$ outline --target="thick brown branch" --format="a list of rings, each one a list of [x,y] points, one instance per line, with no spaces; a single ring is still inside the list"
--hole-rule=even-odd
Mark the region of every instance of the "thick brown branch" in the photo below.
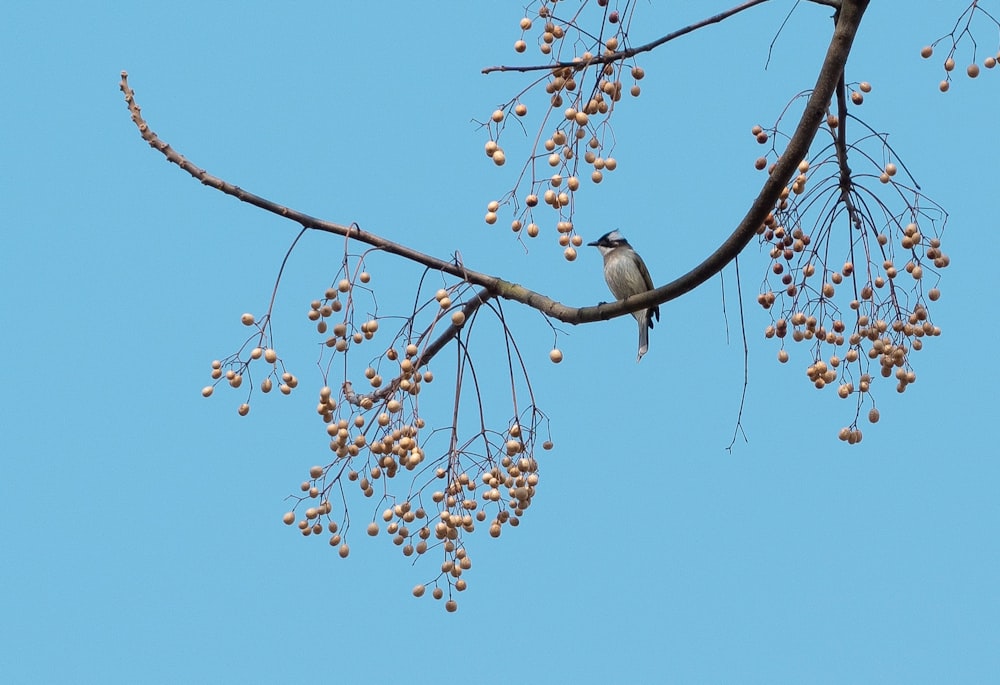
[[[543,65],[517,66],[502,65],[484,68],[481,73],[485,74],[510,71],[523,72],[559,69],[567,67],[579,69],[592,65],[617,62],[654,49],[668,42],[706,26],[719,22],[738,13],[768,1],[766,0],[750,0],[728,10],[670,33],[646,44],[625,50],[594,57],[586,61],[553,62]]]
[[[612,303],[580,308],[570,307],[520,285],[465,268],[461,263],[444,261],[362,230],[355,225],[347,226],[322,220],[255,195],[208,173],[190,162],[154,133],[143,118],[127,80],[127,74],[122,72],[121,88],[135,123],[144,139],[167,158],[204,184],[265,210],[294,221],[305,227],[349,237],[387,252],[454,276],[485,289],[494,296],[519,302],[566,323],[577,324],[610,319],[674,299],[690,291],[721,271],[749,242],[767,216],[808,150],[827,108],[848,56],[868,0],[845,0],[840,11],[833,37],[814,89],[798,125],[785,150],[744,218],[725,242],[703,262],[676,280],[649,292]]]
[[[726,241],[704,261],[686,274],[672,282],[648,292],[611,304],[581,308],[577,322],[588,322],[597,319],[605,319],[666,302],[685,294],[718,273],[745,248],[774,206],[782,190],[797,171],[798,163],[807,157],[809,148],[824,117],[837,83],[841,77],[868,0],[845,0],[838,16],[833,36],[815,86],[793,135],[747,214]]]
[[[847,123],[847,102],[845,76],[842,72],[837,84],[836,94],[838,126],[836,136],[835,145],[839,169],[839,185],[842,193],[845,197],[850,191],[852,183],[852,172],[848,164],[848,151],[846,131]]]

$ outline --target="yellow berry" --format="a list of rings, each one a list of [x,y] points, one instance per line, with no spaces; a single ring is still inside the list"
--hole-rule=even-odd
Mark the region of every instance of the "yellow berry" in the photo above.
[[[249,404],[244,403],[239,406],[238,410],[239,416],[246,416],[249,412],[250,408]]]
[[[340,547],[338,551],[340,557],[345,558],[349,555],[350,551],[349,547],[347,543],[343,543]]]
[[[452,313],[451,320],[453,325],[457,327],[461,327],[465,323],[466,317],[464,311],[459,310]]]
[[[241,317],[241,322],[246,326],[252,326],[255,322],[255,318],[252,314],[248,313],[244,313]]]
[[[950,57],[946,59],[944,65],[944,69],[949,72],[953,70],[955,66],[955,60]]]
[[[868,82],[861,82],[858,89],[864,93],[869,93],[872,88],[871,84]]]
[[[527,43],[523,40],[517,40],[514,44],[514,48],[516,52],[521,53],[525,51],[527,47]]]
[[[504,117],[504,114],[502,110],[498,109],[493,112],[491,116],[492,121],[498,123],[502,121]]]
[[[577,257],[577,253],[576,249],[570,246],[565,248],[564,253],[564,258],[568,261],[574,261]]]
[[[939,90],[942,92],[947,92],[949,89],[950,85],[948,81],[946,80],[942,80],[939,85]]]
[[[557,348],[555,348],[550,351],[549,355],[550,359],[553,363],[560,363],[563,358],[563,353]]]
[[[502,166],[505,162],[505,156],[502,150],[498,148],[492,156],[494,163],[498,166]]]

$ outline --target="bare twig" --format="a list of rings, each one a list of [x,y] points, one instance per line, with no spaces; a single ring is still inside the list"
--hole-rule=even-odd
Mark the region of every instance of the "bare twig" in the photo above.
[[[745,407],[746,395],[748,387],[749,349],[746,334],[746,325],[744,313],[738,260],[738,256],[734,261],[737,292],[743,348],[743,360],[744,370],[741,397],[734,432],[731,441],[726,449],[731,453],[738,435],[742,434],[745,442],[749,442],[742,423],[742,415]]]

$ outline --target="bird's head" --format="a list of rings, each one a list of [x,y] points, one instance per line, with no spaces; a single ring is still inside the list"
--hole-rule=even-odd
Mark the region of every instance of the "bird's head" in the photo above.
[[[629,243],[623,235],[616,229],[605,234],[595,241],[588,243],[588,246],[592,246],[597,247],[603,254],[618,247],[630,247]]]

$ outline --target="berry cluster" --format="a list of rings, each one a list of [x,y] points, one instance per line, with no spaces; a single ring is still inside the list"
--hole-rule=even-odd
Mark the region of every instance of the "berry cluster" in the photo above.
[[[433,587],[430,596],[440,599],[447,595],[446,610],[458,608],[452,593],[465,590],[468,582],[461,575],[472,566],[464,539],[482,524],[494,538],[505,525],[515,526],[533,499],[539,476],[534,452],[537,435],[546,417],[531,403],[526,411],[517,411],[515,391],[515,415],[501,432],[487,430],[484,423],[474,435],[460,442],[457,414],[446,444],[441,445],[445,431],[428,431],[418,402],[422,389],[436,380],[425,359],[435,335],[458,335],[463,349],[475,317],[466,314],[471,288],[463,281],[440,289],[416,304],[385,348],[361,365],[354,363],[358,350],[385,335],[387,318],[361,311],[365,292],[374,307],[374,295],[368,286],[372,279],[361,256],[351,268],[347,257],[336,280],[308,309],[307,316],[322,337],[320,345],[324,385],[319,389],[316,412],[324,424],[333,460],[311,468],[283,521],[308,537],[327,534],[329,543],[347,558],[352,492],[376,501],[366,532],[373,536],[386,533],[406,557],[441,554],[441,570],[413,594],[422,595],[427,584]],[[334,365],[345,368],[339,391],[328,382]],[[461,394],[464,370],[472,361],[466,357],[456,379],[456,398]],[[342,505],[335,508],[331,500],[339,497]],[[549,450],[553,444],[546,440],[541,447]]]
[[[784,364],[790,358],[784,342],[806,343],[810,350],[805,376],[818,389],[835,387],[840,398],[857,401],[853,422],[839,431],[839,438],[852,444],[862,441],[863,433],[857,425],[865,402],[869,403],[868,420],[874,424],[880,417],[871,387],[878,378],[894,378],[899,394],[917,379],[911,364],[912,352],[922,349],[925,339],[941,334],[930,318],[927,303],[937,301],[941,293],[935,285],[924,291],[928,278],[936,282],[950,260],[942,250],[940,232],[947,215],[898,176],[901,164],[882,134],[868,134],[844,147],[839,144],[839,117],[830,114],[825,128],[832,140],[812,159],[800,162],[797,175],[783,191],[775,207],[758,232],[771,260],[756,301],[773,315],[764,335],[782,342],[777,359]],[[874,164],[874,172],[859,173],[849,170],[847,154]],[[750,131],[759,144],[765,144],[779,132],[777,126],[768,131],[757,125]],[[866,81],[851,90],[850,102],[858,106],[872,89]],[[756,169],[774,169],[766,155],[755,160]],[[890,197],[881,197],[878,188],[888,186]],[[890,209],[892,204],[902,204],[901,210]]]
[[[495,111],[484,125],[490,134],[484,150],[496,166],[503,166],[508,158],[500,143],[508,121],[525,117],[528,112],[526,97],[544,89],[544,109],[533,151],[525,162],[513,189],[497,200],[487,203],[486,224],[496,224],[501,206],[512,204],[511,230],[533,238],[539,235],[544,219],[536,212],[541,206],[553,210],[558,243],[568,261],[574,261],[582,241],[573,224],[576,193],[587,179],[594,184],[601,183],[606,173],[615,171],[619,162],[612,156],[613,138],[610,123],[612,113],[626,90],[635,98],[642,92],[638,82],[646,75],[641,67],[625,65],[630,59],[626,50],[627,30],[624,12],[610,9],[606,0],[598,0],[597,9],[603,15],[593,22],[603,28],[598,35],[583,30],[585,6],[574,10],[569,20],[558,16],[558,0],[544,0],[532,16],[520,19],[521,37],[514,44],[515,52],[524,53],[533,34],[540,53],[552,58],[553,65],[544,76]],[[626,69],[632,82],[631,86],[622,83]]]
[[[967,39],[971,44],[971,61],[967,66],[965,71],[969,78],[976,79],[981,73],[976,54],[978,45],[972,34],[972,21],[978,17],[983,18],[994,25],[995,29],[1000,30],[1000,22],[985,10],[979,6],[978,0],[973,0],[957,19],[954,27],[949,33],[930,44],[923,47],[920,52],[921,57],[928,59],[932,57],[936,46],[943,41],[948,41],[948,50],[943,65],[945,76],[939,83],[940,92],[946,92],[951,88],[952,74],[957,65],[955,57],[963,40]],[[994,55],[990,55],[983,59],[982,66],[989,70],[994,69],[1000,59],[1000,50]]]
[[[212,384],[204,387],[201,392],[202,396],[207,398],[213,395],[215,387],[224,379],[233,389],[241,388],[245,377],[249,381],[246,400],[238,406],[237,410],[240,416],[246,416],[250,410],[250,397],[253,387],[251,373],[251,363],[262,359],[268,366],[265,376],[260,385],[260,390],[264,393],[269,393],[277,382],[279,391],[286,396],[298,385],[297,377],[285,369],[284,364],[270,344],[270,314],[265,315],[259,322],[250,312],[241,315],[241,323],[245,326],[255,328],[255,333],[247,339],[238,351],[224,359],[212,361],[210,375],[213,380]]]

